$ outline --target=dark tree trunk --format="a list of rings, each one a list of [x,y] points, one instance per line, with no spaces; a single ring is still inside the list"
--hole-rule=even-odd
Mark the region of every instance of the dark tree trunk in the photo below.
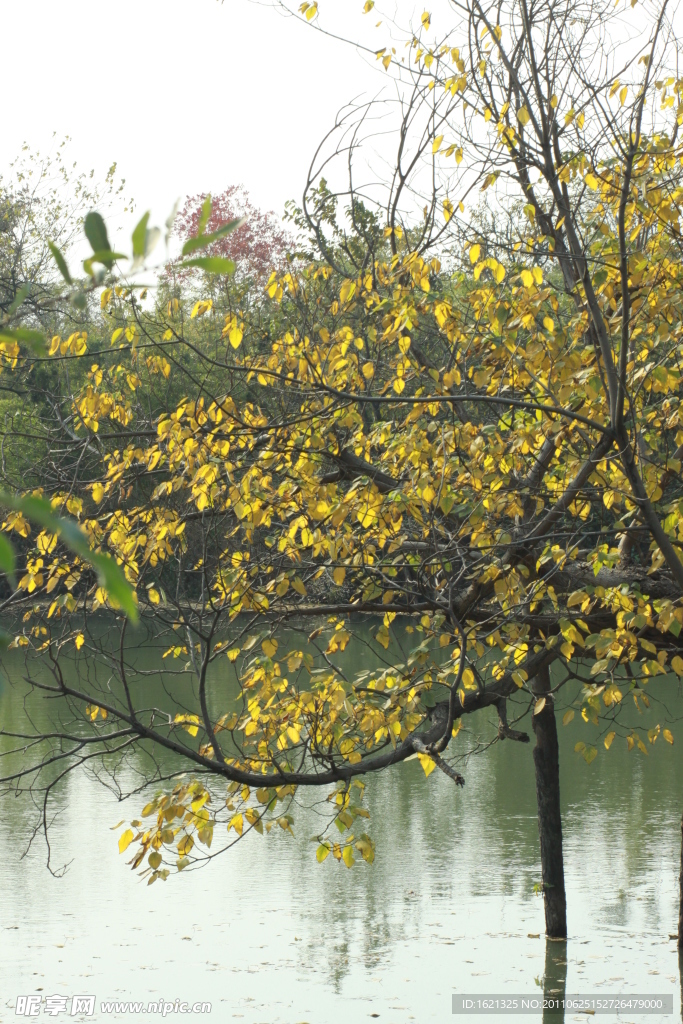
[[[533,690],[537,698],[545,697],[546,703],[542,710],[533,716],[533,727],[536,738],[536,745],[533,752],[535,770],[546,931],[547,937],[564,939],[567,935],[566,918],[566,901],[564,879],[559,777],[559,745],[553,700],[550,691],[549,671],[546,667],[535,677]]]

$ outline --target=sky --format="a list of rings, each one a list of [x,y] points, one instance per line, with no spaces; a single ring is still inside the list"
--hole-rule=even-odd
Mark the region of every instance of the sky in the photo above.
[[[204,191],[216,193],[232,184],[244,184],[257,206],[282,213],[286,199],[301,197],[306,172],[317,143],[334,122],[336,112],[356,94],[374,94],[384,85],[378,65],[363,59],[354,48],[325,37],[295,19],[282,17],[268,0],[116,0],[115,4],[94,0],[25,0],[3,4],[0,19],[3,37],[17,42],[3,49],[4,82],[13,82],[14,103],[4,106],[0,174],[5,174],[24,143],[46,154],[68,135],[70,159],[102,179],[113,160],[118,162],[117,176],[126,179],[125,195],[134,197],[137,214],[152,208],[152,223],[163,223],[177,197]],[[327,23],[342,30],[375,30],[361,15],[362,0],[334,0]]]
[[[371,50],[369,54],[322,34],[299,18],[283,17],[276,0],[99,0],[8,0],[0,6],[0,31],[15,44],[3,48],[4,83],[12,83],[12,103],[5,104],[0,147],[0,175],[10,176],[9,167],[24,143],[45,155],[68,136],[68,160],[101,180],[115,160],[118,178],[126,178],[125,196],[134,198],[137,215],[110,210],[107,223],[127,235],[143,211],[151,209],[151,224],[163,225],[176,199],[201,192],[217,193],[234,184],[244,184],[256,206],[282,214],[287,198],[300,201],[308,167],[317,146],[347,101],[391,93],[391,82],[372,52],[390,41],[391,30],[377,9],[396,13],[403,27],[418,23],[427,0],[385,0],[366,17],[362,0],[319,0],[320,16],[316,23],[340,35],[362,41]],[[435,32],[452,25],[453,15],[447,0],[428,0]],[[387,179],[380,159],[368,164],[373,178]],[[635,17],[625,0],[629,25]],[[294,9],[300,0],[287,0]]]

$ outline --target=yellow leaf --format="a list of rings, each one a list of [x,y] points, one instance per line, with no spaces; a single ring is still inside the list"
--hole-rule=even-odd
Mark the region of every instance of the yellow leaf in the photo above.
[[[75,645],[77,650],[80,650],[84,643],[84,635],[80,632],[75,639]]]
[[[575,713],[573,709],[568,709],[565,713],[562,720],[565,726],[569,724],[573,720]]]
[[[487,123],[490,119],[491,121],[492,114],[491,110],[487,107],[484,114],[485,120]]]
[[[474,674],[471,668],[468,667],[463,670],[462,681],[464,686],[466,690],[472,689],[476,689],[476,686]]]
[[[200,317],[212,309],[213,304],[212,300],[198,300],[195,304],[191,312],[191,318]]]
[[[278,642],[273,638],[268,638],[262,642],[262,649],[265,654],[269,657],[273,657],[278,649]]]
[[[197,715],[189,714],[176,714],[174,720],[174,724],[181,724],[184,729],[193,737],[198,734],[198,725],[199,719]]]
[[[668,743],[673,745],[674,741],[673,735],[670,730],[665,728],[662,733],[664,738]]]
[[[478,243],[470,248],[469,252],[469,256],[471,264],[475,264],[479,258],[481,247]]]
[[[554,322],[551,317],[546,316],[543,320],[543,324],[546,329],[550,334],[554,333],[554,326],[555,328]]]
[[[235,647],[227,651],[227,657],[231,662],[235,662],[240,653],[240,648]]]
[[[677,655],[672,659],[671,666],[678,676],[683,676],[683,658]]]
[[[443,135],[439,135],[434,139],[432,147],[432,153],[435,154],[439,151],[443,140]]]
[[[428,31],[430,27],[430,17],[429,13],[425,11],[421,17],[421,22],[423,26]]]
[[[321,843],[316,852],[316,858],[318,863],[322,863],[326,859],[330,852],[330,847]]]
[[[418,759],[425,773],[425,776],[428,777],[436,766],[434,760],[426,754],[418,753]]]
[[[523,286],[530,289],[533,285],[534,281],[532,273],[528,270],[522,270],[521,275]]]
[[[157,605],[160,603],[160,597],[159,592],[153,587],[148,589],[147,594],[148,598],[152,604]]]
[[[537,286],[541,286],[543,279],[543,275],[542,271],[540,267],[533,267],[532,272],[533,278]]]
[[[340,291],[340,299],[343,304],[351,300],[355,294],[356,290],[356,281],[345,280],[342,285]]]
[[[343,860],[345,864],[350,869],[355,862],[353,854],[353,846],[347,845],[344,849],[342,855]]]
[[[550,100],[550,104],[553,110],[557,107],[558,103],[558,99],[556,95],[554,94],[553,93]]]
[[[233,827],[240,837],[243,833],[243,817],[240,812],[232,817],[228,825],[228,833]]]
[[[100,482],[93,484],[92,492],[93,500],[97,503],[101,502],[103,498],[105,493],[104,488]]]
[[[307,592],[305,587],[301,579],[297,576],[292,582],[292,586],[294,590],[302,596],[306,596]]]
[[[366,2],[363,9],[364,13],[368,13],[373,9],[374,5],[374,0],[366,0]]]
[[[610,731],[604,739],[604,743],[605,749],[609,750],[612,743],[614,739],[616,734],[614,731]]]
[[[578,114],[576,119],[579,129],[582,129],[584,124],[585,118],[585,116],[583,112],[582,112]]]
[[[119,853],[123,853],[128,847],[134,838],[134,834],[131,829],[127,829],[120,837],[118,843]]]
[[[534,708],[533,715],[537,715],[543,710],[546,705],[546,697],[541,697],[535,702]]]
[[[341,586],[344,583],[346,572],[345,568],[341,567],[336,567],[333,572],[333,578],[334,582],[337,586]]]
[[[185,835],[178,843],[177,849],[179,856],[185,856],[191,851],[194,845],[194,838],[190,835]]]
[[[518,120],[523,126],[527,124],[530,119],[530,115],[528,109],[524,106],[518,110],[517,115]]]
[[[591,173],[587,173],[585,177],[585,181],[588,186],[593,190],[597,190],[599,187],[599,182],[597,178]]]
[[[445,221],[449,222],[453,215],[454,209],[452,202],[448,199],[445,199],[443,203],[443,213]]]
[[[363,364],[362,371],[364,377],[368,380],[372,378],[374,374],[374,367],[373,363],[368,361]]]

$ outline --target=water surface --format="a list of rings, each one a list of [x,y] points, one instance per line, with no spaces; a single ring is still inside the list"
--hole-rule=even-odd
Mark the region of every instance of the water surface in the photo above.
[[[539,993],[553,986],[552,971],[566,972],[566,992],[674,993],[674,1021],[681,1021],[675,927],[683,784],[683,732],[673,748],[658,740],[647,757],[627,750],[623,738],[589,765],[573,751],[577,738],[587,738],[582,722],[561,729],[561,782],[570,941],[545,948],[542,899],[534,893],[540,871],[531,744],[499,743],[464,766],[467,784],[461,791],[437,770],[427,779],[414,760],[368,782],[366,798],[378,854],[372,867],[361,862],[350,871],[330,858],[318,866],[310,836],[320,828],[314,808],[297,811],[294,837],[250,835],[206,867],[148,885],[126,867],[111,828],[122,818],[135,817],[143,801],[121,805],[86,773],[70,776],[57,801],[51,835],[53,865],[69,864],[62,878],[54,878],[45,869],[45,846],[39,837],[24,857],[30,813],[21,801],[4,801],[0,818],[0,1021],[12,1019],[18,994],[95,994],[98,999],[211,1001],[213,1020],[263,1024],[336,1024],[377,1019],[383,1024],[464,1019],[451,1017],[451,993]],[[0,711],[4,723],[21,721],[22,686],[3,686]],[[457,743],[468,744],[478,726],[472,718]],[[620,1020],[653,1022],[659,1018],[624,1014]]]

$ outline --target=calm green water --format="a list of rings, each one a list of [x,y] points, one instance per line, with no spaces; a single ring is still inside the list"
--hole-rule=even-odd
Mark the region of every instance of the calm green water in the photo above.
[[[674,993],[674,1017],[602,1016],[599,1021],[680,1021],[679,970],[674,940],[683,787],[683,729],[673,748],[658,740],[648,756],[627,752],[623,739],[588,765],[573,752],[575,741],[588,735],[577,721],[561,731],[562,795],[570,940],[545,949],[542,900],[533,893],[540,874],[531,745],[503,742],[465,764],[466,788],[459,791],[438,771],[426,779],[415,761],[368,782],[367,800],[377,851],[376,863],[347,869],[330,859],[318,866],[309,837],[319,827],[313,807],[298,810],[294,839],[284,835],[250,836],[207,867],[148,886],[126,867],[111,826],[138,813],[141,800],[121,805],[85,772],[71,777],[59,794],[51,836],[53,864],[70,864],[59,880],[45,870],[45,847],[39,838],[25,857],[29,809],[19,801],[5,801],[0,807],[0,1021],[14,1019],[17,995],[94,994],[98,999],[211,1001],[211,1020],[257,1024],[336,1024],[377,1019],[383,1024],[456,1020],[451,1014],[452,992],[538,994],[557,986],[566,968],[567,993]],[[0,710],[4,726],[21,721],[24,687],[3,683]],[[457,742],[464,748],[486,727],[472,720]],[[9,664],[9,674],[20,679],[20,662]],[[87,1020],[118,1019],[98,1012]],[[683,715],[683,701],[678,698],[673,710]]]

